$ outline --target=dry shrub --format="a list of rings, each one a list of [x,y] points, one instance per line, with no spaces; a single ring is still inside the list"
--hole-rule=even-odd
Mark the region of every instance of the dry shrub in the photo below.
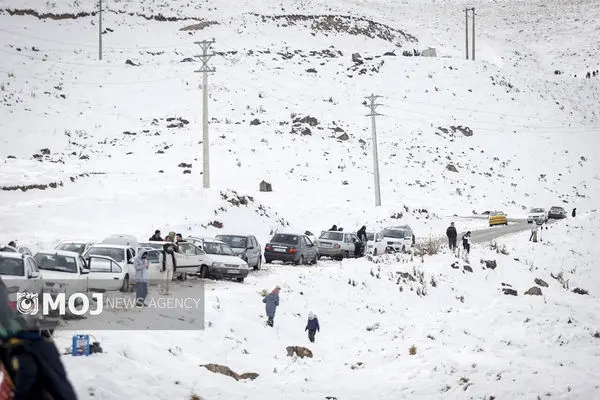
[[[437,254],[440,252],[442,245],[441,241],[430,236],[427,240],[419,243],[415,244],[413,252],[416,256],[433,255]]]
[[[412,345],[409,349],[409,355],[416,355],[417,351],[417,349],[415,345]]]

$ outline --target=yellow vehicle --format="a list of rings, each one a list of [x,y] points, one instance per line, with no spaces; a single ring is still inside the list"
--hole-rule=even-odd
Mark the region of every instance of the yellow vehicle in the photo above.
[[[506,215],[501,211],[495,211],[490,213],[488,219],[490,228],[491,226],[500,225],[508,225]]]

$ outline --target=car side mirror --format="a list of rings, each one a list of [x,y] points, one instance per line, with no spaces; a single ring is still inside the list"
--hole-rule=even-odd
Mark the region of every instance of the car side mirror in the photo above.
[[[84,274],[89,274],[90,272],[90,270],[88,269],[83,269],[82,267],[81,272],[82,276]]]
[[[132,258],[131,258],[126,262],[129,264],[133,264],[134,263],[134,259]]]

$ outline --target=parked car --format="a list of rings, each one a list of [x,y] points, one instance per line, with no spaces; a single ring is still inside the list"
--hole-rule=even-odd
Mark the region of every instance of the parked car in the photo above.
[[[318,248],[310,239],[307,235],[301,234],[278,233],[274,235],[270,242],[265,245],[265,250],[264,255],[266,263],[272,263],[272,261],[292,262],[298,265],[302,265],[307,263],[312,264],[316,263],[320,256]]]
[[[366,253],[375,256],[380,255],[386,253],[387,246],[382,233],[380,232],[372,233],[374,232],[366,232],[367,238]]]
[[[505,215],[504,212],[500,211],[494,211],[489,214],[488,220],[489,224],[490,227],[498,225],[508,225],[506,213]]]
[[[567,211],[562,207],[558,206],[554,206],[552,207],[551,207],[548,213],[548,219],[563,219],[567,217]]]
[[[248,266],[256,270],[260,270],[262,262],[262,249],[256,238],[252,235],[217,235],[215,238],[228,244],[240,258],[247,262]]]
[[[155,249],[158,251],[162,251],[164,245],[169,244],[174,246],[175,252],[176,267],[175,276],[180,276],[185,277],[186,274],[199,272],[201,266],[207,264],[208,258],[205,252],[197,245],[192,242],[186,241],[181,241],[176,243],[168,242],[153,241],[149,242],[140,242],[138,250],[142,248],[148,248]]]
[[[319,255],[341,260],[345,258],[355,257],[355,244],[360,241],[357,235],[349,232],[331,231],[322,231],[320,237],[313,243],[317,246]]]
[[[28,247],[22,246],[12,247],[14,246],[5,245],[7,246],[0,247],[0,252],[16,252],[14,253],[24,254],[28,256],[33,256],[32,252],[31,251]]]
[[[533,223],[534,221],[537,223],[543,223],[547,222],[548,216],[547,211],[543,208],[532,208],[529,212],[527,219],[528,224],[529,223]]]
[[[55,245],[55,250],[59,250],[76,252],[82,255],[94,244],[94,242],[81,240],[72,240],[68,241],[64,241],[60,242],[56,247]]]
[[[202,278],[207,278],[211,277],[216,278],[234,279],[241,283],[248,276],[249,270],[248,264],[238,256],[228,244],[215,238],[201,237],[189,237],[185,240],[201,248],[206,255],[204,263],[200,267],[199,273]]]
[[[415,242],[415,236],[410,226],[406,225],[385,228],[381,233],[388,252],[410,252]]]
[[[135,281],[135,269],[133,263],[137,248],[127,245],[98,243],[93,245],[83,254],[83,258],[87,259],[91,256],[102,256],[111,258],[119,264],[125,273],[123,282],[122,291],[130,291]]]

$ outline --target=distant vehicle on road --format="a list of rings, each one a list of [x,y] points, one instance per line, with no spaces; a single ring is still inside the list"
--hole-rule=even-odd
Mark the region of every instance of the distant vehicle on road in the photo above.
[[[264,257],[267,264],[272,263],[272,261],[292,262],[298,265],[309,264],[315,264],[320,256],[318,248],[310,239],[307,235],[301,234],[279,233],[274,235],[270,242],[265,245]]]
[[[530,223],[536,222],[537,223],[543,223],[547,222],[548,218],[548,214],[544,208],[532,208],[529,212],[527,219],[527,222]]]
[[[508,225],[507,218],[506,214],[504,212],[500,211],[494,211],[489,213],[488,219],[489,225],[490,227],[498,225]]]
[[[563,219],[567,217],[567,211],[562,207],[558,206],[554,206],[552,207],[551,207],[548,213],[548,219]]]

